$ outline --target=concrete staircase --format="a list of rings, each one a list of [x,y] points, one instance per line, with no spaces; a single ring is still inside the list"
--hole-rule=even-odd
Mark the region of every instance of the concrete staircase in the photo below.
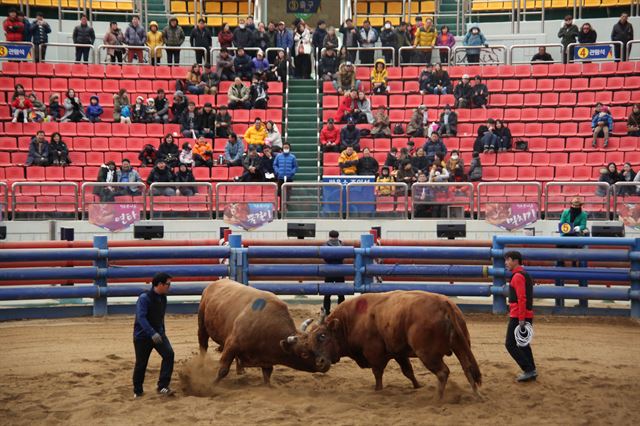
[[[169,12],[165,6],[164,0],[148,0],[147,6],[149,15],[147,22],[156,21],[161,32],[168,23],[168,18]],[[144,23],[144,16],[143,21]]]
[[[437,18],[437,27],[439,28],[444,25],[448,26],[451,34],[457,34],[457,30],[456,19],[455,15],[457,10],[457,2],[460,0],[441,0],[439,5],[439,9],[436,14]],[[446,14],[452,16],[443,16],[440,14]]]

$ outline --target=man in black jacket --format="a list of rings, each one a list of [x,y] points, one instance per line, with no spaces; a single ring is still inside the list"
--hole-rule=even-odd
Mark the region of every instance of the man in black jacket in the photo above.
[[[334,49],[329,48],[325,50],[325,51],[320,60],[319,67],[319,74],[320,78],[324,81],[331,81],[334,79],[334,75],[338,69],[338,59],[335,53]]]
[[[616,61],[624,60],[623,61],[628,60],[627,55],[627,45],[629,41],[633,40],[634,36],[632,24],[627,21],[629,16],[627,12],[623,12],[618,23],[615,24],[612,30],[611,37],[611,41],[619,41],[623,43],[622,52],[619,45],[615,45],[615,49]]]
[[[387,20],[384,25],[380,32],[380,36],[379,37],[383,48],[384,47],[391,47],[397,51],[397,36],[395,31],[390,21]],[[396,65],[392,63],[393,52],[386,50],[385,49],[383,52],[386,64],[391,66]]]
[[[456,136],[457,130],[458,117],[456,112],[452,111],[450,105],[446,104],[443,113],[441,113],[439,121],[439,128],[438,133],[442,136]]]
[[[157,95],[154,102],[156,108],[156,112],[153,118],[155,123],[161,123],[167,124],[169,120],[169,102],[165,94],[164,90],[160,88],[157,91]]]
[[[157,182],[166,183],[175,181],[175,177],[173,173],[164,160],[160,159],[156,161],[156,166],[152,170],[147,179],[147,184],[150,185]],[[164,186],[162,187],[153,189],[152,194],[155,196],[175,196],[175,188],[170,186]]]
[[[49,24],[45,21],[42,13],[38,12],[34,21],[31,26],[31,40],[34,45],[34,50],[33,54],[35,63],[40,62],[45,60],[47,44],[48,42],[48,34],[52,32]]]
[[[206,102],[204,106],[197,116],[197,127],[200,131],[202,136],[209,138],[215,138],[215,113],[210,102]]]
[[[197,26],[196,25],[191,32],[190,43],[192,47],[202,47],[206,49],[206,54],[201,51],[196,51],[196,62],[199,64],[203,64],[203,58],[207,58],[204,62],[210,63],[210,50],[212,46],[212,35],[208,28],[206,28],[204,19],[199,19]]]
[[[455,87],[454,92],[455,103],[454,108],[470,108],[473,94],[473,89],[469,82],[469,76],[466,74],[464,74],[459,84]]]
[[[329,231],[329,239],[325,245],[331,247],[339,247],[343,245],[341,240],[339,238],[339,232],[335,230]],[[331,295],[325,295],[323,302],[323,310],[325,315],[329,315],[331,307]],[[333,276],[325,278],[325,283],[345,283],[345,276]],[[340,265],[344,263],[344,259],[340,258],[326,258],[324,260],[326,264],[333,265]],[[338,295],[338,304],[342,303],[345,299],[344,295]]]
[[[244,48],[238,47],[236,56],[233,61],[235,72],[236,77],[239,77],[243,80],[251,80],[252,74],[252,61],[250,56],[245,53]]]
[[[369,148],[365,147],[363,150],[363,157],[358,160],[357,169],[357,174],[360,175],[373,176],[377,176],[379,169],[379,165],[377,161],[371,154]]]
[[[326,22],[323,20],[319,20],[316,28],[313,33],[312,40],[312,44],[316,52],[316,58],[320,56],[320,52],[323,47],[323,42],[325,37],[327,33],[326,28]]]
[[[236,48],[243,48],[252,46],[253,35],[253,31],[246,27],[245,20],[240,18],[238,27],[233,31],[233,37],[234,35],[233,43]]]
[[[257,152],[255,148],[250,148],[247,156],[243,159],[242,164],[244,169],[244,173],[236,180],[243,182],[257,182],[262,181],[263,176],[263,172],[261,166],[261,159]]]
[[[72,36],[72,40],[74,44],[80,44],[93,45],[95,40],[95,34],[94,30],[88,23],[86,15],[81,15],[80,25],[75,27]],[[89,62],[90,47],[75,47],[75,62]]]
[[[352,19],[347,19],[344,24],[344,25],[340,27],[339,31],[343,36],[343,45],[348,48],[348,53],[347,57],[349,62],[355,63],[356,58],[357,54],[357,50],[350,50],[350,48],[357,48],[361,39],[360,34],[357,29],[353,24]]]

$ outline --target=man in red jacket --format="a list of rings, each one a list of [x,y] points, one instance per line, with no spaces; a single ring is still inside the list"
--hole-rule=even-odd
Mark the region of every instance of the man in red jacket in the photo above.
[[[520,252],[516,251],[510,251],[505,254],[505,267],[512,272],[509,289],[509,297],[510,319],[507,331],[505,346],[509,353],[524,372],[517,379],[518,382],[523,382],[535,380],[537,376],[536,368],[530,344],[522,347],[517,346],[514,334],[517,327],[524,331],[525,323],[533,324],[533,281],[522,265],[522,256]]]
[[[11,8],[8,14],[8,18],[4,21],[3,26],[5,33],[6,41],[13,42],[22,42],[24,39],[24,31],[25,25],[23,20],[18,17],[16,9]]]
[[[320,135],[320,141],[322,148],[323,152],[340,152],[340,134],[339,130],[335,127],[333,118],[328,118],[327,125],[322,128]]]

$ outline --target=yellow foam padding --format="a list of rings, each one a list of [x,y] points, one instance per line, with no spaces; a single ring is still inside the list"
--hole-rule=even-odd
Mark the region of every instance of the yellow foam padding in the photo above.
[[[241,15],[245,15],[245,16],[249,14],[249,8],[247,2],[239,2],[238,5],[238,14]]]
[[[222,13],[225,14],[237,14],[238,12],[238,3],[234,2],[223,2],[222,5]]]
[[[222,22],[223,22],[222,17],[208,17],[207,20],[207,24],[210,26],[221,26]]]
[[[584,6],[587,7],[600,7],[601,2],[599,1],[601,0],[585,0],[584,2]]]
[[[133,10],[133,3],[129,1],[118,1],[116,4],[116,9],[120,11],[128,11]]]
[[[183,1],[172,1],[171,4],[171,12],[174,13],[186,13],[187,9],[186,8],[186,3]]]
[[[402,3],[400,2],[388,2],[387,4],[387,8],[386,13],[390,15],[401,15],[402,13]]]
[[[382,16],[385,12],[385,4],[382,2],[377,2],[375,3],[370,3],[369,6],[369,14],[373,15],[376,14],[382,14]]]
[[[378,27],[382,27],[384,24],[384,17],[380,16],[381,17],[372,17],[368,18],[370,19],[371,26],[375,28]]]
[[[214,13],[219,14],[221,11],[221,4],[218,2],[208,2],[206,3],[205,4],[205,9],[206,13]]]
[[[19,4],[19,0],[2,0],[2,4],[9,4],[14,5]]]
[[[484,11],[489,10],[487,2],[482,2],[474,1],[472,5],[472,11]]]

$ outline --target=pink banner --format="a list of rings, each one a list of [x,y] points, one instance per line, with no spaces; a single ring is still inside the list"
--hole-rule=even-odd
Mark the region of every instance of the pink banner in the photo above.
[[[538,215],[538,203],[485,203],[485,220],[489,223],[506,230],[511,231],[524,228],[525,226],[536,222]]]
[[[631,204],[621,203],[618,207],[618,211],[619,219],[623,222],[625,226],[633,228],[640,229],[640,204]]]
[[[126,229],[140,220],[139,212],[140,206],[136,204],[104,203],[90,204],[88,211],[89,215],[89,222],[104,229],[114,232],[118,232]]]
[[[258,228],[273,221],[273,203],[231,203],[225,206],[223,214],[223,219],[225,223],[236,226],[248,231]]]

